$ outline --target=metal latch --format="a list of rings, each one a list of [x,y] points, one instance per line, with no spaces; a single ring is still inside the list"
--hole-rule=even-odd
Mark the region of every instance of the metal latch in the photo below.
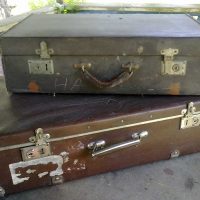
[[[41,59],[37,60],[28,60],[29,72],[31,74],[42,74],[49,75],[54,74],[54,69],[53,60],[50,59],[50,57],[54,52],[54,50],[50,48],[48,48],[47,43],[45,41],[41,41],[43,42],[40,42],[40,48],[35,50],[35,51],[38,56],[39,54]]]
[[[50,139],[50,134],[46,133],[43,132],[43,129],[39,128],[35,130],[36,135],[34,136],[29,138],[29,141],[34,144],[33,146],[25,147],[26,148],[21,148],[21,152],[23,161],[31,160],[48,156],[52,155],[51,154],[50,144],[48,142],[49,137]]]
[[[52,48],[48,49],[47,44],[45,41],[41,41],[43,42],[40,42],[40,49],[36,49],[35,51],[37,55],[40,55],[41,59],[49,59],[50,58],[50,54],[51,56],[54,52],[54,50]]]
[[[175,61],[173,57],[179,53],[179,51],[178,49],[174,49],[168,48],[170,49],[165,49],[161,50],[161,55],[165,56],[164,57],[164,59],[161,63],[161,74],[164,75],[180,75],[184,76],[186,73],[186,69],[187,63],[186,59],[185,61]]]
[[[188,105],[187,109],[182,110],[183,117],[181,119],[181,127],[179,128],[183,129],[199,126],[200,124],[200,111],[198,112],[196,112],[196,108],[194,107],[194,103],[192,102],[191,101]]]

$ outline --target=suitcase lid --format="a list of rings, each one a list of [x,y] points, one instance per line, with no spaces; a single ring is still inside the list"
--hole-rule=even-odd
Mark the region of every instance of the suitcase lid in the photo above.
[[[187,103],[193,101],[197,107],[197,110],[200,110],[200,97],[194,96],[173,96],[169,97],[165,96],[149,96],[119,95],[67,95],[57,94],[56,96],[44,94],[8,94],[5,85],[4,80],[1,76],[0,81],[0,89],[1,93],[0,98],[0,135],[8,135],[28,131],[33,131],[37,128],[41,127],[42,128],[61,127],[66,126],[84,124],[85,122],[84,129],[90,122],[99,122],[100,124],[104,121],[108,122],[113,119],[117,120],[121,118],[129,118],[129,116],[134,116],[134,121],[131,121],[131,123],[139,123],[145,121],[180,115],[182,109],[186,108]],[[119,122],[111,123],[107,127],[109,128],[116,125],[120,126]],[[101,124],[98,128],[94,126],[97,130],[101,129]],[[129,123],[125,121],[124,123]]]
[[[99,14],[39,14],[35,14],[28,17],[23,21],[11,29],[2,36],[5,37],[71,37],[200,37],[200,28],[199,24],[192,20],[187,15],[167,14]]]
[[[28,17],[2,35],[2,41],[1,43],[4,55],[35,55],[35,49],[38,48],[40,42],[43,40],[47,41],[48,45],[49,46],[54,49],[54,55],[96,55],[100,54],[105,55],[119,55],[123,54],[130,55],[138,54],[138,48],[142,47],[144,48],[143,55],[160,55],[159,45],[166,42],[163,40],[169,38],[176,40],[179,38],[195,38],[200,37],[200,27],[198,22],[183,14],[131,14],[66,14],[68,15],[60,14],[35,14]],[[128,45],[124,43],[124,39],[130,39],[134,37],[134,41]],[[192,47],[187,50],[183,50],[183,54],[193,54]],[[163,45],[173,48],[177,44],[173,45],[173,41]],[[155,41],[155,47],[150,43],[148,39]],[[60,45],[55,45],[54,38],[58,44]],[[188,44],[192,45],[190,40]],[[158,40],[159,37],[162,40]],[[196,46],[196,42],[193,42]]]

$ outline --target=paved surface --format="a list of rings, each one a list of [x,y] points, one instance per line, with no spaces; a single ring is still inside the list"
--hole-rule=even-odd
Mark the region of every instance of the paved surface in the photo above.
[[[35,199],[41,200],[45,199],[52,200],[124,200],[200,200],[200,153],[191,155],[167,161],[158,162],[150,164],[131,168],[95,176],[74,181],[51,187],[46,187],[21,193],[9,196],[6,200],[37,200]]]

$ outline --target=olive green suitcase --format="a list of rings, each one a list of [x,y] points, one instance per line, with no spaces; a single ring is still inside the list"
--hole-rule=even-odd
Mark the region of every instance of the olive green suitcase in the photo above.
[[[1,44],[7,88],[12,92],[64,93],[100,93],[135,94],[156,94],[179,95],[200,95],[200,72],[199,68],[200,64],[200,28],[199,23],[187,15],[163,14],[72,14],[63,15],[56,14],[48,15],[43,14],[39,15],[31,15],[23,21],[1,36]]]

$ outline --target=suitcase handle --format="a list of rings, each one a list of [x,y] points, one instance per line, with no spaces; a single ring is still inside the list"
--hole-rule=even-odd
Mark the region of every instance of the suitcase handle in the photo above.
[[[131,140],[117,144],[115,144],[105,148],[105,146],[106,142],[103,140],[101,140],[94,142],[89,143],[87,147],[91,150],[92,148],[92,157],[98,156],[100,155],[104,155],[108,153],[113,153],[111,152],[126,148],[132,146],[138,145],[141,141],[141,138],[148,136],[148,132],[146,131],[144,131],[140,133],[136,133],[132,134],[132,140]]]
[[[82,63],[78,64],[75,64],[74,66],[75,68],[79,68],[83,74],[85,78],[86,79],[94,85],[99,88],[112,88],[119,85],[123,83],[131,78],[135,70],[136,70],[140,67],[139,66],[138,64],[129,63],[124,65],[122,65],[123,71],[118,75],[110,80],[106,81],[99,80],[99,79],[90,73],[90,72],[86,69],[91,67],[91,63]]]

